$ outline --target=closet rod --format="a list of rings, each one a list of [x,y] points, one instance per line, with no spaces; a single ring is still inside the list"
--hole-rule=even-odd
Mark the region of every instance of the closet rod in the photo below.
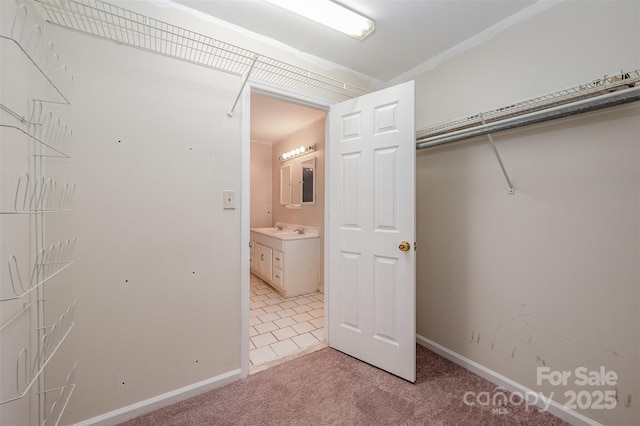
[[[550,108],[519,116],[501,120],[496,122],[437,136],[416,139],[416,149],[419,150],[454,142],[474,137],[548,121],[634,102],[640,101],[640,87],[633,87],[564,105]]]

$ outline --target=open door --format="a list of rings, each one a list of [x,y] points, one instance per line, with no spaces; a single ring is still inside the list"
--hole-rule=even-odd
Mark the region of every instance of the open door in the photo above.
[[[329,346],[412,382],[415,381],[415,243],[415,162],[414,83],[412,81],[334,105],[330,109],[330,142],[328,163],[329,187],[328,318]]]

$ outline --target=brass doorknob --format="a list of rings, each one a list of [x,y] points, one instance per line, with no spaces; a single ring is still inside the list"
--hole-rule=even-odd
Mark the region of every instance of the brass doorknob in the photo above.
[[[409,251],[411,247],[409,242],[405,241],[404,241],[400,243],[399,248],[401,251],[405,252]]]

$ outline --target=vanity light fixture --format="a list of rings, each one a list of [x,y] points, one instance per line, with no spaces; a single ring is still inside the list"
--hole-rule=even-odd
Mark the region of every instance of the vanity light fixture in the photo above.
[[[316,151],[318,145],[311,145],[306,147],[305,146],[301,146],[297,148],[291,150],[282,154],[279,158],[280,161],[287,161],[293,158],[301,156]]]
[[[359,14],[331,0],[265,0],[268,2],[341,32],[361,41],[365,39],[373,33],[375,28],[374,21]]]

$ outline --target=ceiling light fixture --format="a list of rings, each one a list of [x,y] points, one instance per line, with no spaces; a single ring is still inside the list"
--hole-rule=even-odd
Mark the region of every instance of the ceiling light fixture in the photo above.
[[[312,20],[348,35],[362,41],[372,34],[375,28],[374,21],[348,9],[339,4],[329,0],[264,0],[266,1]]]

